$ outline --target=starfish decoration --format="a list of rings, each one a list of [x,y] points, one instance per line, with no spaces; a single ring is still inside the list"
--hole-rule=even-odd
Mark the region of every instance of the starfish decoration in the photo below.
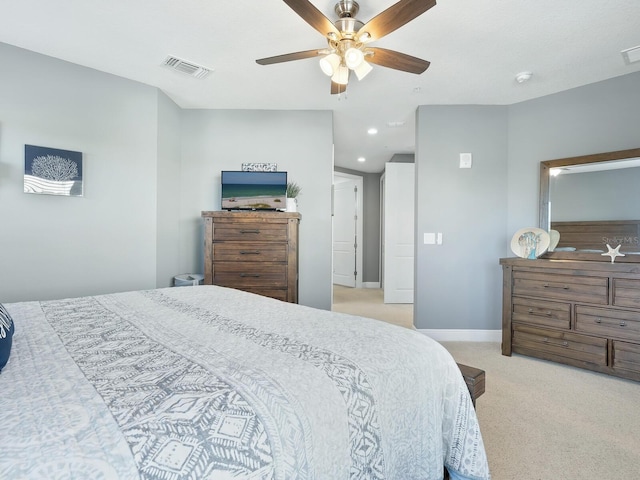
[[[610,256],[611,258],[611,263],[614,263],[616,257],[621,256],[619,257],[624,257],[625,255],[619,252],[621,245],[619,245],[615,248],[612,248],[608,243],[607,245],[608,251],[607,253],[603,253],[600,255],[605,256]]]

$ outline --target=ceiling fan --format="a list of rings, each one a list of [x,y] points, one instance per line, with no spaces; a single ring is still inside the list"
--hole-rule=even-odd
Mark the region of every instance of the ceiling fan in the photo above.
[[[308,0],[282,0],[304,20],[325,37],[328,43],[328,48],[303,51],[255,60],[259,65],[267,65],[321,56],[320,67],[325,74],[331,77],[331,94],[339,94],[345,92],[352,70],[360,81],[373,69],[370,63],[416,74],[422,74],[430,65],[428,61],[395,51],[382,48],[366,46],[371,42],[377,40],[401,27],[436,5],[436,0],[401,0],[379,14],[365,24],[355,18],[359,10],[358,2],[351,0],[339,0],[334,9],[339,18],[333,23]]]

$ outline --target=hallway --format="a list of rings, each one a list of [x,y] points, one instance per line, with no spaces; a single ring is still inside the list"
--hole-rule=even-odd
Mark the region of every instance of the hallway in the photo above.
[[[332,310],[334,311],[367,317],[385,321],[408,328],[415,328],[413,324],[413,304],[384,304],[383,299],[383,293],[382,289],[361,288],[352,288],[333,284],[333,299]]]

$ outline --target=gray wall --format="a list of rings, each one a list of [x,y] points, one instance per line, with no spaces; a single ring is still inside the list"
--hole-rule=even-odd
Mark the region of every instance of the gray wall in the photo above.
[[[501,272],[497,259],[504,254],[502,234],[507,214],[506,195],[507,161],[507,108],[492,106],[422,106],[417,111],[416,192],[416,245],[414,323],[418,329],[495,329],[499,327],[501,304],[498,294],[501,283]],[[443,245],[425,245],[422,238],[424,232],[443,232]],[[459,169],[459,153],[473,154],[473,168]]]
[[[538,202],[539,162],[547,160],[640,147],[640,72],[638,72],[521,103],[509,107],[509,137],[508,214],[507,228],[504,233],[505,253],[512,255],[507,246],[514,232],[523,227],[538,225]]]
[[[363,269],[362,282],[376,283],[380,281],[379,274],[380,252],[380,180],[382,173],[367,173],[339,167],[335,167],[335,171],[360,176],[363,178],[363,238],[362,242],[363,256]]]
[[[300,267],[299,300],[301,304],[326,309],[331,309],[331,267],[332,263],[331,186],[333,178],[332,135],[332,113],[328,111],[256,111],[234,110],[185,110],[183,114],[182,135],[181,242],[181,265],[185,271],[202,272],[203,256],[201,210],[220,210],[220,170],[240,170],[243,162],[273,162],[278,164],[278,170],[287,171],[289,180],[297,182],[302,188],[298,201],[298,210],[301,214],[299,254]]]
[[[394,154],[389,161],[389,162],[396,163],[415,163],[415,155],[413,154]]]
[[[158,89],[0,43],[0,63],[11,66],[0,77],[0,301],[9,302],[36,299],[47,299],[169,286],[176,274],[203,272],[201,211],[220,209],[219,172],[224,169],[240,169],[242,162],[275,162],[304,188],[298,206],[303,216],[300,231],[300,304],[331,309],[331,203],[333,119],[330,111],[298,112],[236,111],[183,111]],[[24,144],[80,151],[84,154],[85,197],[77,198],[23,194]]]
[[[416,165],[417,176],[415,325],[425,329],[501,329],[501,270],[498,265],[499,257],[513,256],[509,246],[512,235],[520,228],[538,225],[539,161],[640,147],[640,72],[627,75],[506,107],[484,106],[422,106],[417,112]],[[422,245],[422,233],[443,231],[443,246]],[[458,170],[458,153],[473,152],[473,169]]]
[[[181,173],[181,120],[182,110],[163,93],[159,93],[158,109],[157,172],[157,194],[156,217],[157,221],[156,282],[157,287],[173,286],[173,277],[182,273],[197,273],[191,270],[181,270],[180,257],[181,248],[180,241],[180,218],[181,192],[179,186],[179,181]]]
[[[0,62],[12,68],[4,68],[0,77],[0,274],[0,301],[56,298],[152,287],[156,285],[156,202],[158,93],[157,89],[0,43]],[[80,151],[84,156],[84,197],[64,197],[23,193],[24,144]]]

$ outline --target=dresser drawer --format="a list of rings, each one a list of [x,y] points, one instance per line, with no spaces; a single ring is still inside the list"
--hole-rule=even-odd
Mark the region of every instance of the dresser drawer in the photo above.
[[[214,223],[213,228],[214,228],[213,237],[214,242],[229,241],[269,242],[287,242],[287,223],[281,223],[242,222],[227,223],[224,222],[220,223]]]
[[[596,304],[608,304],[609,281],[607,277],[554,274],[513,270],[513,295],[538,296],[546,298],[570,301],[578,301]]]
[[[627,340],[636,341],[640,341],[640,312],[599,308],[580,305],[576,305],[576,319],[575,330],[584,333],[592,334],[607,337],[621,338]]]
[[[527,326],[519,324],[513,324],[512,344],[514,351],[534,356],[545,358],[549,356],[562,357],[603,366],[607,365],[607,339],[561,331]]]
[[[251,244],[233,243],[214,243],[213,248],[213,256],[214,262],[221,261],[244,262],[280,262],[285,263],[287,260],[287,244],[277,244],[265,242],[252,242]]]
[[[247,287],[242,290],[248,292],[249,292],[283,301],[288,301],[287,295],[288,293],[286,289],[265,288],[259,287]]]
[[[613,278],[613,305],[618,306],[625,307],[640,308],[640,280],[632,279]]]
[[[554,302],[550,301],[518,297],[513,297],[512,306],[512,321],[517,322],[523,322],[543,326],[549,326],[566,329],[570,329],[570,315],[571,307],[569,303]]]
[[[640,345],[619,341],[612,341],[613,356],[612,368],[615,370],[625,370],[634,372],[640,375]]]
[[[213,282],[216,285],[239,288],[248,287],[252,287],[283,288],[287,286],[287,266],[280,264],[271,264],[269,263],[261,264],[242,262],[221,262],[219,263],[214,263]]]

